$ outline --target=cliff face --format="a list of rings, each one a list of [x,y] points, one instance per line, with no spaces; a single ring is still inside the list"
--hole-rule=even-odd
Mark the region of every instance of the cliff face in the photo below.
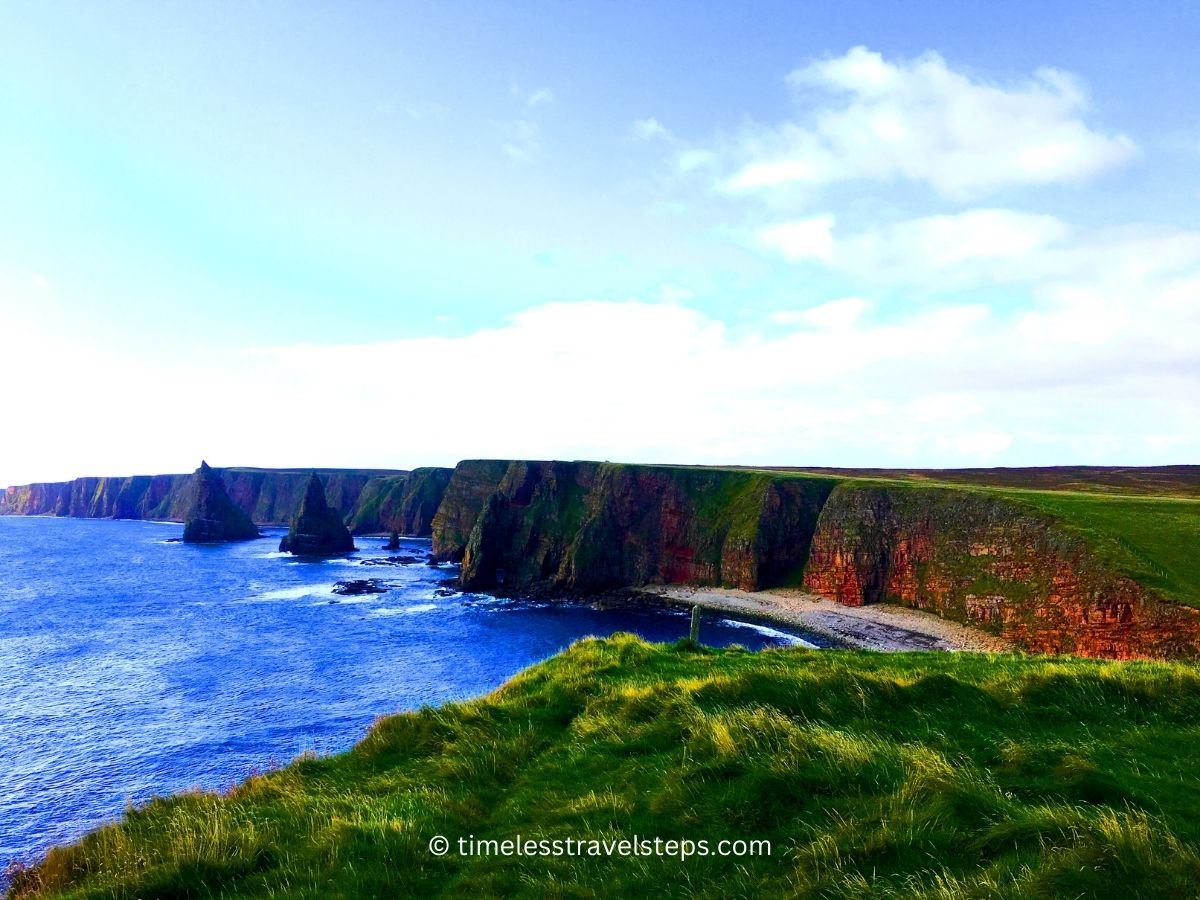
[[[461,581],[467,589],[535,589],[593,591],[658,582],[729,586],[752,590],[776,586],[797,586],[849,605],[886,601],[919,608],[998,633],[1029,651],[1116,658],[1200,656],[1200,610],[1176,603],[1124,574],[1076,529],[1043,510],[1005,495],[978,490],[886,484],[755,471],[581,463],[476,461],[462,464],[452,477],[434,522],[434,550],[441,559],[462,559]]]
[[[402,534],[416,536],[429,536],[432,532],[433,521],[453,473],[451,468],[417,468],[408,474],[373,478],[362,488],[350,516],[349,526],[354,534],[360,534],[396,531]]]
[[[119,518],[185,521],[189,502],[187,493],[191,475],[172,475],[79,478],[68,482],[33,484],[8,488],[0,497],[0,514],[70,516],[88,518]],[[309,473],[300,471],[233,468],[221,470],[220,476],[231,499],[257,524],[287,524],[296,515],[304,495]],[[353,511],[366,484],[374,478],[403,474],[374,470],[321,470],[325,479],[330,504],[347,516]]]
[[[463,584],[471,588],[544,586],[585,591],[656,582],[714,584],[756,589],[798,578],[821,504],[835,482],[821,478],[778,478],[757,473],[701,469],[558,462],[514,462],[507,465],[489,496],[482,497],[498,469],[475,467],[468,480],[473,490],[453,493],[454,478],[438,515],[442,523],[461,523],[477,508],[474,523],[461,550]],[[460,551],[449,528],[434,527],[434,550],[442,558],[454,558]],[[467,499],[470,507],[452,508],[459,495]]]
[[[215,543],[253,539],[259,537],[259,532],[246,513],[231,500],[219,475],[203,461],[192,477],[187,490],[188,508],[183,536],[184,543]]]
[[[1200,610],[1169,602],[1114,569],[1080,536],[1055,519],[1021,503],[974,491],[852,486],[839,486],[830,496],[820,515],[803,583],[808,590],[852,606],[884,600],[931,611],[996,632],[1029,651],[1113,658],[1200,656]]]
[[[186,492],[191,475],[164,475],[160,476],[135,476],[123,478],[92,477],[57,483],[39,483],[8,488],[0,498],[0,514],[69,516],[89,518],[148,518],[165,517],[172,503],[179,505],[180,513],[173,518],[181,520],[186,509]]]
[[[439,560],[456,562],[462,559],[468,541],[477,519],[507,471],[509,462],[500,460],[469,460],[458,463],[445,489],[442,501],[432,522],[433,551]]]

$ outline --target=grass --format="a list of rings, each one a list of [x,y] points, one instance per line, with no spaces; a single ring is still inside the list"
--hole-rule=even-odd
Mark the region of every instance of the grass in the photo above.
[[[1055,517],[1084,537],[1105,558],[1123,573],[1179,602],[1200,607],[1200,500],[1183,498],[1093,495],[1085,493],[1038,491],[1017,491],[1009,495]]]
[[[1121,573],[1179,603],[1200,608],[1200,467],[1173,467],[1184,472],[1182,476],[1168,467],[1160,481],[1151,477],[1157,470],[1068,468],[1040,470],[998,470],[926,471],[918,476],[897,471],[876,475],[863,474],[870,470],[847,470],[842,484],[850,486],[878,486],[898,490],[943,489],[978,492],[1013,500],[1056,518],[1058,522],[1087,541],[1100,557]],[[817,470],[824,474],[839,470]],[[1036,489],[1041,483],[1052,486]],[[778,472],[784,478],[792,473]]]
[[[347,755],[301,759],[284,769],[252,778],[226,794],[189,794],[155,801],[15,877],[14,896],[115,897],[665,896],[694,898],[750,896],[967,898],[1197,896],[1200,884],[1200,669],[1191,665],[950,654],[705,650],[689,644],[651,645],[631,636],[581,642],[481,699],[381,719],[363,741]],[[639,837],[770,840],[769,857],[492,857],[430,854],[427,843],[435,835],[457,838],[612,839]]]

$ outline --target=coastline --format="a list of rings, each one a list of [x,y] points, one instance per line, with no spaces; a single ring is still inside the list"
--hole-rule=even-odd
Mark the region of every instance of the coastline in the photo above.
[[[638,587],[637,593],[660,602],[666,601],[718,611],[750,615],[782,625],[799,627],[832,639],[851,648],[888,652],[918,651],[1011,652],[1014,648],[1008,641],[976,628],[944,619],[928,612],[890,604],[874,604],[858,607],[850,607],[798,590],[778,589],[754,592],[728,588],[668,585]]]

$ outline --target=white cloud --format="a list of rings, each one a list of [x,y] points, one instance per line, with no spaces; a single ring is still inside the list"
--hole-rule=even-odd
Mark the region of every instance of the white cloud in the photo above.
[[[831,214],[761,227],[752,234],[751,246],[793,262],[815,261],[868,281],[891,284],[916,284],[947,289],[989,282],[1025,282],[1060,270],[1068,263],[1064,256],[1074,231],[1066,223],[1052,216],[1001,209],[982,208],[951,214],[920,217],[843,236],[835,234],[835,217]]]
[[[666,303],[684,303],[694,298],[695,294],[691,289],[685,286],[674,283],[665,283],[659,286],[657,293],[660,301]]]
[[[870,307],[868,302],[861,297],[846,297],[826,302],[803,310],[781,310],[769,314],[768,320],[776,324],[787,326],[803,326],[830,331],[843,331],[854,327]]]
[[[537,158],[539,147],[535,144],[523,144],[505,143],[502,147],[502,151],[511,161],[521,164],[527,164],[533,162]]]
[[[1081,181],[1127,161],[1137,152],[1133,140],[1122,134],[1106,134],[1083,121],[1089,103],[1081,83],[1072,75],[1048,67],[1015,84],[997,85],[951,69],[940,55],[930,52],[914,60],[890,61],[861,46],[843,56],[817,61],[791,73],[787,80],[795,92],[799,118],[773,126],[745,128],[733,144],[717,148],[727,171],[719,184],[734,193],[774,191],[786,186],[817,186],[852,180],[922,182],[949,199],[961,200],[980,197],[1006,187]]]
[[[598,458],[667,462],[881,465],[1013,464],[1054,461],[1128,463],[1186,461],[1200,450],[1200,263],[1181,267],[1179,254],[1163,253],[1153,271],[1134,271],[1119,260],[1092,279],[1080,275],[1040,291],[1033,311],[1007,316],[978,303],[867,316],[876,305],[854,295],[732,326],[684,302],[592,301],[555,303],[524,310],[502,325],[455,337],[429,337],[350,345],[277,347],[207,359],[137,360],[30,330],[29,323],[0,308],[0,329],[23,336],[0,359],[0,383],[19,384],[38,371],[37,390],[10,392],[4,415],[22,423],[22,440],[6,448],[0,477],[14,482],[82,475],[192,468],[201,455],[231,464],[412,466],[479,456]],[[348,442],[344,428],[307,428],[314,410],[331,410],[362,433]],[[116,432],[125,436],[118,444],[80,447],[77,435]],[[411,397],[422,423],[397,408],[397,396]],[[1110,247],[1117,256],[1137,255],[1138,243]],[[70,369],[45,367],[44,360],[71,357]]]
[[[758,242],[765,248],[777,250],[788,260],[829,260],[833,254],[835,246],[832,230],[835,220],[831,214],[808,219],[778,224],[759,229],[756,235]]]
[[[680,152],[675,159],[675,169],[680,174],[686,174],[691,172],[710,168],[716,164],[718,160],[717,155],[712,151],[700,149],[688,149]]]
[[[683,303],[605,302],[558,303],[526,310],[504,326],[453,339],[430,339],[341,347],[282,348],[262,351],[278,381],[270,393],[285,410],[333,403],[350,419],[384,405],[398,359],[411,371],[437,372],[438,393],[455,399],[455,417],[471,427],[413,433],[407,422],[373,419],[377,446],[402,448],[419,460],[481,454],[684,461],[969,464],[1045,460],[1048,446],[1056,459],[1079,461],[1146,461],[1145,433],[1164,433],[1163,422],[1200,421],[1200,321],[1165,284],[1139,296],[1096,296],[1088,310],[1047,298],[1037,314],[1058,316],[1061,330],[1043,328],[1037,340],[1028,335],[1031,314],[1004,316],[977,302],[871,320],[866,298],[845,297],[735,328]],[[1099,312],[1097,303],[1112,316],[1145,309],[1153,324],[1126,320],[1127,327],[1081,341],[1075,331]],[[352,398],[325,377],[331,370],[356,372]],[[1176,455],[1200,452],[1200,434],[1193,428]]]
[[[631,134],[637,139],[645,141],[650,141],[658,139],[672,139],[671,132],[655,118],[637,119],[631,127]]]
[[[543,87],[527,94],[515,81],[510,83],[509,92],[511,97],[520,104],[516,118],[501,125],[506,137],[501,146],[502,152],[513,162],[519,164],[529,164],[537,160],[541,153],[541,126],[535,118],[534,109],[554,102],[556,96],[548,89]]]
[[[972,209],[957,213],[916,218],[842,235],[832,214],[760,227],[748,235],[748,245],[765,254],[798,263],[817,264],[871,283],[945,290],[1005,284],[1026,284],[1062,299],[1102,284],[1136,293],[1166,277],[1187,275],[1200,267],[1200,232],[1159,226],[1135,225],[1081,230],[1056,217],[1004,209]]]
[[[509,159],[516,163],[527,164],[536,160],[541,153],[540,128],[536,122],[526,119],[521,119],[512,123],[507,127],[511,139],[502,145],[502,150]]]

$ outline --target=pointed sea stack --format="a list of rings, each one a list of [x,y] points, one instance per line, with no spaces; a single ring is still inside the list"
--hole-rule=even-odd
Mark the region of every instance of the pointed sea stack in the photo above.
[[[203,461],[194,474],[189,488],[190,497],[183,537],[184,543],[214,543],[253,539],[260,536],[257,528],[246,513],[230,499],[220,475]]]
[[[391,550],[398,550],[400,547],[400,538],[398,529],[392,529],[390,535],[389,540],[383,546],[384,549]]]
[[[280,543],[279,550],[304,555],[334,555],[355,550],[353,540],[338,511],[330,507],[326,500],[323,483],[314,471],[310,478],[300,510],[289,531]]]

